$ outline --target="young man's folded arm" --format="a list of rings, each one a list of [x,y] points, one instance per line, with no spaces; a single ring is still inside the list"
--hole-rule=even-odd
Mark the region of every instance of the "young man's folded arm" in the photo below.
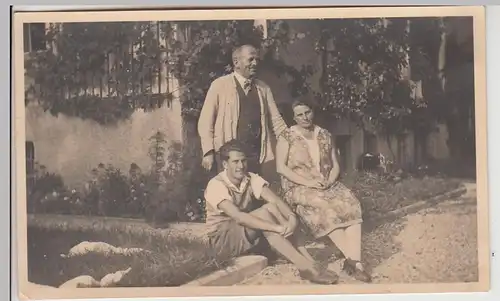
[[[269,183],[261,177],[257,175],[252,175],[252,185],[254,193],[256,198],[264,200],[265,202],[274,204],[278,207],[282,214],[289,216],[295,216],[294,212],[291,209],[280,197],[269,188]]]
[[[279,233],[281,229],[279,225],[266,221],[248,213],[243,212],[238,209],[230,200],[223,200],[217,207],[230,217],[235,220],[239,224],[245,226],[252,229]]]
[[[266,202],[275,204],[279,209],[281,213],[287,216],[291,216],[295,217],[294,213],[288,205],[277,195],[267,186],[266,186],[262,188],[261,198]]]

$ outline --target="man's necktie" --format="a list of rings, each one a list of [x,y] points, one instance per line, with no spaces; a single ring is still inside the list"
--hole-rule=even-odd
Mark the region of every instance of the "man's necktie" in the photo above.
[[[244,84],[243,88],[245,92],[246,93],[247,93],[252,89],[253,83],[252,79],[247,79],[244,82]]]

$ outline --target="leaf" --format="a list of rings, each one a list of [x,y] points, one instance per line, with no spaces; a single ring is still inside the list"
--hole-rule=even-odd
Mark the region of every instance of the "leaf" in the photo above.
[[[159,22],[160,36],[167,40],[165,49],[168,53],[164,57],[155,32],[156,27],[147,22],[125,22],[66,23],[61,27],[52,24],[47,35],[56,45],[58,50],[57,57],[50,52],[33,55],[26,63],[26,72],[41,88],[35,97],[55,114],[62,113],[106,122],[115,118],[103,118],[104,111],[118,119],[127,118],[134,109],[151,107],[152,81],[164,63],[168,63],[168,69],[177,76],[186,87],[180,89],[181,96],[186,99],[182,103],[182,112],[196,117],[202,105],[204,93],[214,78],[232,71],[231,52],[234,45],[250,42],[262,46],[266,51],[266,64],[287,78],[293,96],[309,94],[314,95],[321,110],[332,116],[370,116],[389,129],[397,131],[405,124],[411,124],[415,111],[423,118],[432,119],[435,115],[425,113],[433,106],[415,102],[410,96],[410,85],[400,81],[400,69],[408,65],[405,56],[409,52],[412,75],[429,78],[434,74],[431,47],[440,41],[441,22],[436,18],[412,19],[410,31],[406,29],[407,19],[390,19],[385,29],[382,18],[366,19],[322,19],[309,21],[308,25],[315,34],[307,33],[312,39],[319,56],[326,59],[324,72],[321,81],[322,92],[312,91],[308,80],[315,71],[312,65],[294,68],[274,59],[275,50],[292,42],[290,24],[282,20],[269,21],[269,36],[264,40],[261,30],[254,29],[252,20],[204,21],[176,23],[181,32],[186,33],[187,41],[174,37],[174,22]],[[61,92],[77,88],[85,91],[85,72],[95,74],[118,85],[111,87],[114,94],[121,96],[108,99],[104,102],[97,101],[98,97],[88,96],[89,102],[72,96],[60,102]],[[426,85],[426,96],[433,92],[439,100],[439,85],[431,89]],[[112,53],[118,62],[109,67]],[[130,102],[124,95],[134,95],[134,102]],[[104,80],[100,79],[97,85],[97,91]],[[109,69],[113,73],[111,77],[107,75]],[[131,46],[120,49],[127,44]]]

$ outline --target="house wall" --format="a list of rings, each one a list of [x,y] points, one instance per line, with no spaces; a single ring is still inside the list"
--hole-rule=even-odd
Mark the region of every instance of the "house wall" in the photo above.
[[[71,186],[79,186],[89,179],[91,170],[100,163],[111,164],[127,173],[131,163],[135,163],[145,171],[150,167],[151,161],[148,155],[150,144],[149,138],[158,131],[162,131],[166,135],[167,145],[178,142],[182,142],[182,128],[181,107],[179,99],[177,81],[171,77],[162,76],[160,83],[155,78],[151,91],[165,93],[172,91],[173,100],[170,106],[165,105],[161,108],[151,112],[135,111],[130,118],[112,126],[102,126],[91,120],[84,120],[63,115],[54,116],[45,111],[33,101],[25,108],[26,124],[26,140],[34,143],[34,160],[40,164],[45,165],[49,171],[62,175],[66,183]],[[32,84],[32,79],[25,77],[25,88]],[[103,97],[107,95],[105,83],[101,91]],[[99,95],[99,87],[93,87],[94,92]],[[160,71],[164,74],[169,74],[165,67]],[[29,48],[25,55],[25,59],[30,56]],[[30,37],[29,32],[25,32],[25,39]],[[89,86],[88,93],[92,90]],[[111,54],[110,60],[114,59]],[[49,24],[45,24],[47,29]]]
[[[450,152],[447,144],[448,136],[448,130],[446,124],[439,124],[436,131],[429,134],[427,138],[427,153],[431,158],[436,159],[446,159],[450,157]]]
[[[93,121],[69,117],[63,115],[55,116],[43,111],[38,105],[30,105],[26,107],[26,140],[34,142],[35,152],[35,161],[46,166],[51,171],[61,174],[68,185],[78,185],[88,179],[90,171],[100,163],[110,164],[127,172],[131,163],[136,163],[143,169],[147,169],[151,164],[148,154],[149,143],[148,139],[158,131],[163,131],[167,137],[168,143],[181,142],[182,138],[182,123],[180,101],[174,100],[171,107],[165,106],[152,112],[147,113],[140,111],[134,112],[130,119],[119,123],[115,126],[104,127]]]

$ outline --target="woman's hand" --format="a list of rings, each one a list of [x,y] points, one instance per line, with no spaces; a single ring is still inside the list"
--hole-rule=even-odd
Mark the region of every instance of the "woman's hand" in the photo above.
[[[310,187],[308,188],[324,189],[326,188],[325,183],[324,181],[315,179],[311,179],[313,180],[307,180],[307,183],[306,181],[305,186]]]
[[[294,232],[291,227],[287,225],[286,227],[285,225],[285,230],[281,233],[280,233],[283,237],[287,238],[293,234]]]
[[[279,234],[283,236],[286,234],[287,230],[287,229],[286,225],[278,225],[277,224],[276,229],[274,232]]]
[[[286,238],[293,234],[294,230],[288,225],[278,225],[276,233],[277,233],[282,236]]]
[[[325,181],[324,185],[325,187],[325,189],[332,187],[337,181],[335,180],[328,179],[330,180]]]

